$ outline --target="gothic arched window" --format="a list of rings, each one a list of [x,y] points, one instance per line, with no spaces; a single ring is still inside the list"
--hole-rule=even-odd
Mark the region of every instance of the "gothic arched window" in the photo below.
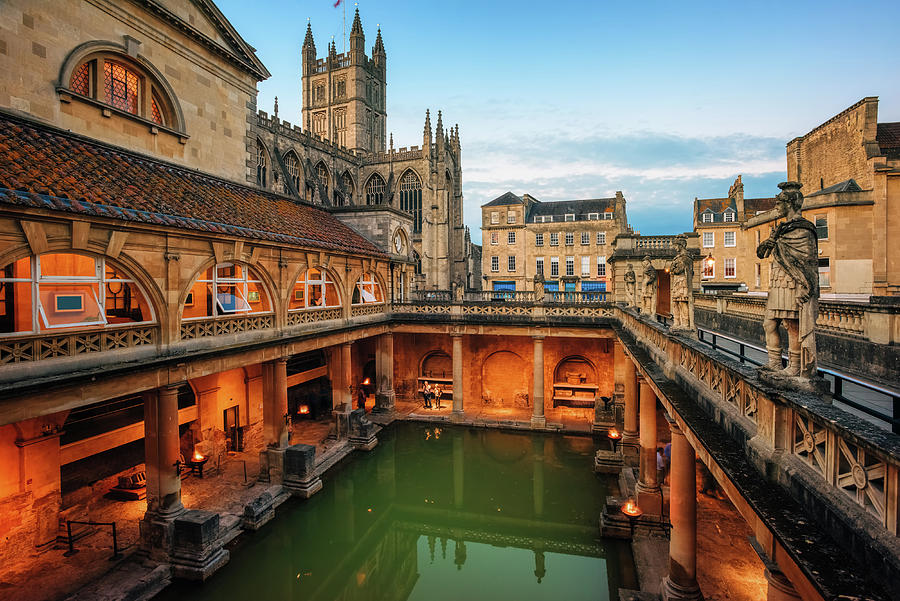
[[[319,162],[316,167],[316,172],[318,180],[323,189],[322,192],[322,203],[327,202],[329,183],[329,173],[327,168],[323,162]]]
[[[413,218],[413,233],[420,233],[422,226],[422,186],[421,181],[414,171],[408,169],[401,178],[399,187],[400,195],[400,209],[411,214]]]
[[[265,148],[260,140],[257,140],[256,155],[256,167],[257,171],[256,176],[256,181],[257,185],[265,187],[267,184],[267,154]]]
[[[349,172],[345,171],[342,177],[342,185],[346,196],[346,200],[347,204],[353,204],[354,189],[354,185],[352,177]]]
[[[382,203],[384,199],[385,187],[384,179],[378,173],[374,173],[369,179],[365,187],[366,205],[378,205]]]
[[[300,192],[300,162],[296,155],[293,151],[289,151],[284,157],[284,161],[290,180],[292,183],[295,191],[299,194]]]

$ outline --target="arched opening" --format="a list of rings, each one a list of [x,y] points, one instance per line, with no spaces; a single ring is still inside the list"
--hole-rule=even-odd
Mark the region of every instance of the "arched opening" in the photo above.
[[[399,193],[400,191],[400,209],[411,214],[413,218],[413,233],[421,233],[422,223],[422,186],[421,181],[417,174],[411,170],[407,170],[400,179]]]
[[[565,358],[558,363],[554,371],[553,390],[553,406],[584,407],[593,407],[599,388],[598,377],[595,365],[585,357],[578,355],[574,355]]]
[[[267,187],[268,157],[267,152],[261,140],[257,139],[256,150],[256,184],[262,187]]]
[[[267,313],[273,310],[270,298],[261,279],[254,269],[239,264],[229,263],[220,263],[205,270],[195,281],[185,298],[182,319],[185,320],[246,314]]]
[[[319,161],[315,168],[316,175],[320,189],[320,199],[323,204],[327,203],[329,198],[329,172],[324,162]]]
[[[527,364],[519,355],[510,351],[498,351],[487,357],[482,365],[482,401],[484,405],[500,408],[525,408],[530,406],[530,399],[528,391],[529,382]]]
[[[373,173],[367,182],[365,188],[365,195],[366,205],[379,205],[383,203],[385,191],[385,182],[379,173]]]
[[[292,291],[289,303],[289,311],[334,307],[341,306],[340,296],[334,280],[326,270],[320,267],[316,267],[305,270],[296,281]]]
[[[449,354],[442,350],[435,350],[428,353],[422,358],[419,369],[419,375],[417,379],[417,392],[420,397],[426,382],[433,388],[437,386],[441,387],[443,401],[444,400],[452,399],[452,386],[453,382],[452,375],[452,360]]]
[[[105,258],[73,253],[48,253],[19,259],[0,269],[0,335],[43,332],[67,328],[106,327],[124,324],[154,323],[156,319],[148,298],[133,277]]]
[[[374,274],[368,272],[361,275],[357,281],[353,292],[352,301],[353,305],[384,303],[384,296],[381,286],[376,279]]]
[[[284,163],[287,171],[287,175],[291,182],[294,190],[298,194],[302,193],[300,186],[301,180],[300,173],[301,169],[299,159],[294,151],[290,149],[284,156]]]
[[[120,50],[118,45],[106,42],[88,42],[72,52],[64,64],[59,85],[64,86],[77,98],[89,99],[106,105],[120,114],[132,115],[170,129],[184,131],[184,126],[179,107],[170,87],[158,72],[141,57],[134,58]]]
[[[334,196],[335,206],[344,206],[353,204],[354,189],[354,185],[352,177],[349,172],[345,171],[342,175],[339,181],[340,189],[336,188]]]

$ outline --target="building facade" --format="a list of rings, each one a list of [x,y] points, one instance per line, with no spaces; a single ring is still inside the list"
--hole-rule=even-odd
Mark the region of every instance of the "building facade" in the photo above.
[[[486,290],[533,290],[536,275],[544,279],[545,290],[552,292],[611,292],[613,279],[606,260],[612,254],[616,237],[628,231],[625,198],[619,191],[614,198],[542,202],[527,194],[520,197],[510,191],[482,206],[482,272]]]
[[[897,237],[890,232],[890,224],[900,219],[900,123],[877,123],[878,98],[868,96],[787,145],[787,179],[801,182],[804,196],[803,216],[815,224],[818,233],[820,286],[822,297],[866,298],[871,295],[897,295],[900,291],[900,264]],[[705,291],[736,290],[765,293],[768,289],[768,260],[757,259],[755,249],[778,223],[773,211],[774,198],[744,199],[740,176],[724,199],[694,199],[694,230],[700,236],[702,253],[701,284]]]

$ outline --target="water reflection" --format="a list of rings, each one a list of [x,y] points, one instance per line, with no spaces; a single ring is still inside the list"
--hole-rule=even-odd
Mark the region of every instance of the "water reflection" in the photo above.
[[[275,520],[233,550],[231,562],[204,585],[178,584],[157,599],[167,601],[190,595],[191,599],[382,600],[501,599],[616,599],[618,586],[634,587],[633,568],[627,544],[598,540],[597,523],[606,493],[603,482],[590,472],[594,445],[588,438],[546,436],[401,423],[379,434],[380,444],[372,453],[354,455],[326,476],[324,489],[309,500],[282,506]]]

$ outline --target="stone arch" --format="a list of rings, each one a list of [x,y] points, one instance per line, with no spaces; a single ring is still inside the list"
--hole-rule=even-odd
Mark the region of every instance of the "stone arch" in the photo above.
[[[197,267],[179,293],[177,315],[179,325],[183,322],[185,305],[188,295],[192,290],[196,282],[207,269],[213,268],[222,263],[234,264],[253,271],[258,277],[263,289],[267,295],[271,306],[270,310],[261,313],[272,313],[275,317],[274,328],[280,328],[286,322],[286,312],[282,295],[278,294],[278,287],[268,271],[258,265],[254,265],[238,259],[229,258],[217,263],[216,257],[210,257]],[[213,319],[212,315],[206,318]]]
[[[303,170],[301,161],[296,151],[292,149],[288,149],[283,156],[283,161],[286,172],[284,177],[288,178],[293,185],[294,191],[298,196],[302,196],[301,182],[303,182]]]
[[[336,302],[328,302],[327,290],[320,291],[320,294],[326,294],[325,298],[326,304],[319,306],[334,308],[339,308],[343,306],[345,295],[342,279],[338,276],[336,271],[320,265],[308,265],[298,270],[295,275],[286,291],[284,299],[284,305],[287,312],[310,309],[316,307],[304,307],[296,306],[296,304],[291,301],[296,300],[292,296],[297,289],[301,277],[304,277],[312,269],[320,270],[333,285],[334,292],[336,296]],[[309,302],[306,296],[311,291],[303,290],[303,305]],[[314,285],[313,288],[318,288],[318,285]],[[327,284],[322,287],[327,288]],[[304,283],[308,280],[304,279]],[[295,304],[293,308],[291,304]]]
[[[377,171],[371,174],[368,178],[364,190],[364,200],[366,205],[379,205],[383,203],[386,197],[387,192],[385,180]]]
[[[420,361],[418,372],[420,377],[426,379],[429,377],[442,378],[452,378],[452,358],[444,349],[433,349],[425,354]]]
[[[335,186],[337,190],[339,184],[341,193],[344,198],[344,205],[354,205],[354,198],[356,191],[355,182],[352,175],[348,170],[344,170],[339,179],[335,180]]]
[[[60,67],[59,78],[56,83],[57,89],[68,89],[75,69],[90,59],[92,55],[108,54],[115,55],[125,62],[132,63],[142,70],[152,79],[155,86],[163,96],[173,120],[173,124],[165,126],[182,133],[186,133],[184,114],[174,90],[160,71],[144,56],[133,51],[129,52],[129,48],[125,45],[105,40],[96,40],[83,43],[73,49],[66,57]]]
[[[530,407],[530,379],[526,361],[516,353],[508,350],[501,350],[493,353],[486,357],[482,365],[482,400],[483,404],[496,407],[513,408],[519,408]]]
[[[297,268],[293,272],[292,277],[288,280],[289,284],[282,297],[285,307],[290,306],[290,295],[294,285],[303,274],[310,269],[320,269],[326,272],[335,284],[337,288],[340,299],[341,307],[345,296],[345,280],[336,269],[318,264],[310,264],[301,262]]]
[[[163,338],[172,319],[163,293],[156,284],[156,280],[146,271],[141,263],[124,252],[120,252],[115,258],[106,254],[106,246],[95,242],[89,242],[87,249],[72,249],[71,238],[48,241],[46,250],[40,254],[68,253],[81,255],[95,258],[100,257],[114,266],[119,268],[132,278],[146,298],[153,313],[153,322],[159,325]],[[0,253],[0,268],[23,258],[37,256],[26,242]]]
[[[585,378],[583,383],[590,384],[598,384],[599,380],[596,366],[592,361],[581,355],[569,355],[558,362],[554,370],[554,382],[573,383],[568,381],[571,379],[578,379]]]
[[[391,244],[390,252],[396,253],[397,249],[394,245],[394,240],[398,235],[401,239],[403,244],[403,254],[409,256],[412,250],[410,237],[404,227],[399,226],[392,232],[390,240]]]
[[[417,233],[421,232],[422,226],[422,208],[423,180],[415,170],[411,167],[404,170],[399,179],[397,186],[399,202],[399,208],[412,216],[413,220],[413,232]]]

